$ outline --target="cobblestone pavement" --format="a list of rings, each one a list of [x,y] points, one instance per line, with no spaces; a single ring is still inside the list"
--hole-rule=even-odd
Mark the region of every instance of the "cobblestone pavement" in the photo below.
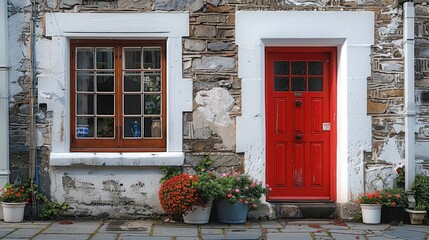
[[[332,220],[285,220],[263,221],[249,221],[245,224],[237,225],[232,225],[216,223],[211,223],[203,225],[191,225],[180,223],[173,223],[154,220],[121,220],[99,221],[95,220],[87,221],[28,221],[21,223],[0,223],[0,239],[4,240],[11,239],[58,240],[78,240],[82,239],[99,240],[135,240],[139,239],[160,240],[193,240],[201,239],[205,240],[230,239],[256,239],[283,240],[290,239],[347,240],[387,240],[398,239],[429,240],[429,226],[408,225],[392,226],[384,224],[374,225],[368,225],[360,223],[345,223]]]

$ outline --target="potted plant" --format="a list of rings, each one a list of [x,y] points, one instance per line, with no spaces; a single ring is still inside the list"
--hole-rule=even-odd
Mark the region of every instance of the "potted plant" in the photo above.
[[[409,213],[410,219],[411,224],[422,224],[423,222],[423,220],[427,212],[426,209],[427,209],[427,205],[421,202],[417,202],[417,203],[414,209],[408,209],[407,207],[406,212],[408,212]]]
[[[359,196],[357,201],[355,202],[360,205],[362,213],[362,217],[363,223],[370,224],[379,224],[381,220],[381,209],[383,201],[383,197],[379,191],[376,191],[372,193],[365,193]]]
[[[3,210],[4,220],[6,222],[21,222],[23,221],[25,205],[29,202],[29,198],[31,189],[27,188],[23,185],[17,185],[17,186],[7,183],[4,188],[0,190],[1,194],[0,199]]]
[[[182,216],[186,223],[201,224],[207,223],[209,221],[212,204],[212,202],[220,193],[220,187],[219,182],[215,181],[216,177],[215,175],[207,172],[204,172],[197,175],[182,174],[174,176],[163,183],[159,191],[159,197],[161,205],[165,212],[172,215],[175,218],[179,218]]]
[[[270,190],[269,185],[263,186],[261,180],[259,183],[246,174],[242,174],[235,172],[232,174],[225,173],[217,180],[222,187],[222,193],[220,198],[216,201],[218,218],[219,222],[236,224],[245,222],[247,218],[248,209],[256,209],[260,203],[260,199],[264,194],[268,194]]]
[[[382,202],[383,202],[381,214],[381,222],[396,226],[404,220],[403,215],[405,206],[407,202],[405,197],[404,190],[400,188],[392,188],[381,192],[383,198]]]

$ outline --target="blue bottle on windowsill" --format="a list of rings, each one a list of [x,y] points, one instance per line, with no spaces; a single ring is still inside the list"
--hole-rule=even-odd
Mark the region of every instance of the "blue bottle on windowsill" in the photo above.
[[[134,138],[135,137],[141,137],[141,124],[136,121],[130,123],[131,127],[131,132]]]

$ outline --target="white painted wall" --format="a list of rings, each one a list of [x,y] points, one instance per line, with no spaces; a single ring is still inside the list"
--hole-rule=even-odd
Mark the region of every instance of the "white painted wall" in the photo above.
[[[8,60],[8,26],[7,1],[2,1],[0,4],[0,189],[9,181],[9,115],[9,95]],[[3,211],[4,210],[0,209],[0,219],[3,219]]]
[[[39,103],[47,103],[48,109],[53,111],[52,134],[52,151],[50,155],[51,175],[52,182],[51,187],[52,196],[58,201],[68,201],[73,208],[72,212],[77,214],[85,212],[92,215],[96,215],[103,212],[118,216],[122,214],[148,214],[160,212],[157,192],[159,181],[163,174],[157,166],[170,165],[182,165],[184,160],[183,146],[182,115],[184,111],[192,111],[192,80],[182,79],[182,37],[189,35],[189,13],[47,13],[46,18],[46,36],[52,37],[52,40],[41,40],[38,49],[45,49],[39,57],[39,61],[49,65],[39,69]],[[105,38],[110,39],[166,39],[167,60],[167,152],[155,153],[70,153],[70,134],[69,107],[70,103],[69,88],[69,40],[74,38],[99,39]],[[100,207],[94,207],[98,202]]]
[[[236,15],[236,42],[238,46],[238,73],[242,81],[242,116],[237,118],[237,152],[244,152],[246,171],[256,178],[265,180],[265,141],[264,50],[265,46],[334,46],[338,48],[337,100],[337,202],[343,202],[351,201],[364,190],[364,180],[363,151],[371,150],[371,121],[367,113],[367,78],[370,74],[370,48],[373,43],[374,35],[374,12],[323,12],[319,11],[293,12],[272,11],[257,12],[238,11]]]

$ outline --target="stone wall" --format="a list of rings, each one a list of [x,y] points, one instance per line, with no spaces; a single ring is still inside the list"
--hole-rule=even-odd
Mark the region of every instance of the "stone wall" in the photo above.
[[[241,82],[237,75],[238,62],[235,41],[235,14],[236,10],[333,11],[375,11],[375,41],[371,55],[372,73],[368,81],[368,114],[372,116],[373,138],[373,150],[365,154],[366,174],[365,182],[368,188],[376,188],[383,187],[383,183],[390,185],[395,177],[395,168],[404,164],[404,99],[403,72],[402,7],[392,0],[236,0],[100,0],[38,0],[37,47],[37,68],[50,72],[49,51],[46,45],[51,41],[43,36],[43,15],[48,12],[103,12],[190,11],[190,37],[183,39],[183,67],[184,77],[193,79],[194,101],[193,111],[184,114],[184,148],[187,163],[196,164],[206,155],[211,155],[216,161],[216,166],[227,168],[232,167],[243,170],[243,155],[235,153],[235,118],[241,115]],[[29,68],[29,29],[31,4],[29,0],[8,0],[9,19],[10,75],[10,156],[12,181],[18,174],[22,177],[27,175],[28,169],[29,90],[30,83]],[[429,19],[429,7],[425,5],[416,5],[416,73],[417,127],[416,131],[417,143],[417,157],[420,162],[429,158],[429,107]],[[49,169],[49,155],[51,143],[51,128],[52,114],[46,105],[39,105],[37,111],[37,130],[39,167],[41,190],[48,193],[50,184]],[[144,209],[138,208],[139,214],[152,214],[153,205]],[[125,202],[112,200],[109,204],[119,206]],[[126,213],[133,213],[132,206]],[[86,193],[83,186],[82,194]],[[108,186],[104,191],[109,192]]]

